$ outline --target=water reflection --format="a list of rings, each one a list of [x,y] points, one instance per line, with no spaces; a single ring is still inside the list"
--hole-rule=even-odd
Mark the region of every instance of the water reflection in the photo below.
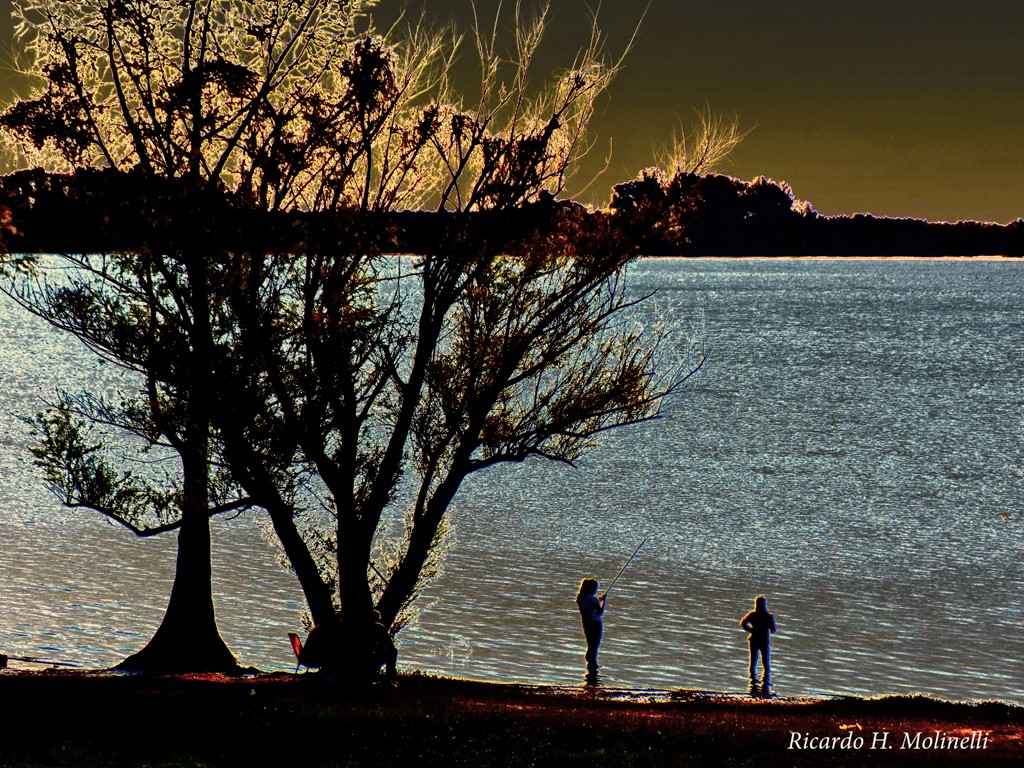
[[[598,685],[746,691],[746,638],[735,624],[757,592],[769,594],[780,630],[773,640],[773,682],[779,695],[925,693],[955,699],[1003,699],[1024,703],[1017,665],[1024,654],[1022,541],[1024,360],[1024,264],[712,261],[644,263],[635,273],[637,291],[658,285],[662,311],[682,314],[703,303],[713,354],[699,392],[672,404],[663,420],[616,436],[573,471],[536,462],[489,471],[465,483],[454,518],[455,544],[444,574],[424,592],[417,623],[401,634],[399,666],[475,678],[582,685],[584,646],[575,598],[580,573],[610,581],[630,549],[650,531],[653,538],[615,589],[605,621]],[[88,666],[109,666],[140,647],[163,615],[173,564],[172,539],[137,541],[97,518],[56,509],[23,457],[24,429],[12,414],[36,411],[51,382],[116,385],[88,355],[1,305],[0,372],[5,400],[0,423],[0,564],[4,609],[0,615],[0,652]],[[286,632],[300,629],[301,595],[251,515],[214,528],[216,605],[223,635],[243,664],[290,671],[295,667]]]

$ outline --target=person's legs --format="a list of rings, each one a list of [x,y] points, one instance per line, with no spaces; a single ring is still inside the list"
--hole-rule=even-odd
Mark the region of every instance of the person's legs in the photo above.
[[[588,646],[587,652],[585,656],[589,670],[598,668],[597,659],[597,655],[601,640],[603,624],[599,622],[589,622],[584,624],[584,631]]]
[[[762,681],[764,686],[769,685],[771,673],[770,664],[770,646],[766,644],[761,650],[761,654],[763,670],[763,676]]]
[[[759,649],[757,645],[753,643],[749,643],[749,679],[751,683],[755,683],[757,679],[756,676],[756,665],[759,653]]]

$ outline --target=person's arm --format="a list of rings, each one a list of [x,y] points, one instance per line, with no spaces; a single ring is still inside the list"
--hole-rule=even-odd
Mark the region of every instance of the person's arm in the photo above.
[[[599,607],[597,611],[598,615],[603,615],[605,608],[607,596],[607,592],[597,598]]]
[[[774,615],[771,615],[770,620],[770,630],[771,634],[775,634],[777,630],[776,624],[775,622]]]
[[[752,614],[748,613],[740,620],[739,625],[742,629],[749,633],[753,632],[753,625],[751,621],[751,615]]]

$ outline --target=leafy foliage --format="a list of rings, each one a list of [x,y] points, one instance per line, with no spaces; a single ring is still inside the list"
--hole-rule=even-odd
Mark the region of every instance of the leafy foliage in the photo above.
[[[491,465],[539,457],[572,465],[609,429],[657,417],[661,401],[700,367],[700,355],[670,376],[659,375],[664,334],[623,322],[630,300],[622,272],[634,253],[608,225],[594,226],[576,205],[556,202],[589,144],[588,121],[620,63],[607,60],[598,27],[571,67],[535,93],[532,71],[547,9],[527,21],[516,4],[513,49],[502,51],[498,31],[473,30],[482,90],[467,105],[447,87],[454,50],[445,36],[418,26],[384,36],[364,23],[370,3],[327,0],[181,1],[88,0],[82,3],[34,2],[23,5],[44,20],[33,43],[42,83],[34,98],[0,118],[0,125],[29,155],[56,168],[106,167],[146,180],[150,194],[168,194],[141,250],[98,257],[65,255],[72,275],[57,282],[26,273],[10,291],[26,305],[146,381],[135,409],[113,413],[92,399],[42,418],[39,459],[62,498],[99,509],[157,505],[136,475],[111,469],[87,424],[101,422],[169,446],[182,458],[181,519],[206,518],[231,500],[263,506],[318,622],[332,620],[335,606],[343,605],[349,652],[361,658],[372,608],[395,630],[407,622],[410,603],[439,567],[449,529],[449,511],[464,478]],[[293,247],[239,240],[209,212],[230,198],[234,209],[299,214],[301,236]],[[438,211],[437,237],[412,257],[385,256],[380,214],[424,203]]]

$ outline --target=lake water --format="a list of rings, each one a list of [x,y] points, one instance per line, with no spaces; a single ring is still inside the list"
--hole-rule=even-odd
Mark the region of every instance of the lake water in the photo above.
[[[659,312],[687,323],[701,315],[711,354],[697,390],[672,401],[662,420],[617,433],[573,470],[535,462],[492,470],[465,483],[454,514],[455,541],[444,573],[422,596],[417,624],[400,634],[400,667],[482,679],[550,684],[582,684],[584,646],[574,599],[580,577],[590,574],[607,583],[646,534],[652,536],[610,596],[601,658],[603,685],[743,691],[746,679],[746,641],[737,624],[757,591],[768,595],[780,629],[773,642],[773,679],[779,695],[921,693],[950,699],[1024,701],[1020,663],[1024,650],[1024,265],[1016,260],[643,260],[631,270],[634,291],[656,290]],[[24,456],[25,431],[13,414],[33,412],[53,385],[116,386],[112,372],[70,339],[62,338],[3,299],[0,345],[0,652],[87,667],[109,666],[143,645],[162,615],[173,572],[172,539],[139,540],[90,513],[73,514],[54,503]],[[300,626],[300,592],[261,536],[255,515],[215,525],[215,586],[221,631],[241,662],[269,670],[294,668],[285,633]]]

